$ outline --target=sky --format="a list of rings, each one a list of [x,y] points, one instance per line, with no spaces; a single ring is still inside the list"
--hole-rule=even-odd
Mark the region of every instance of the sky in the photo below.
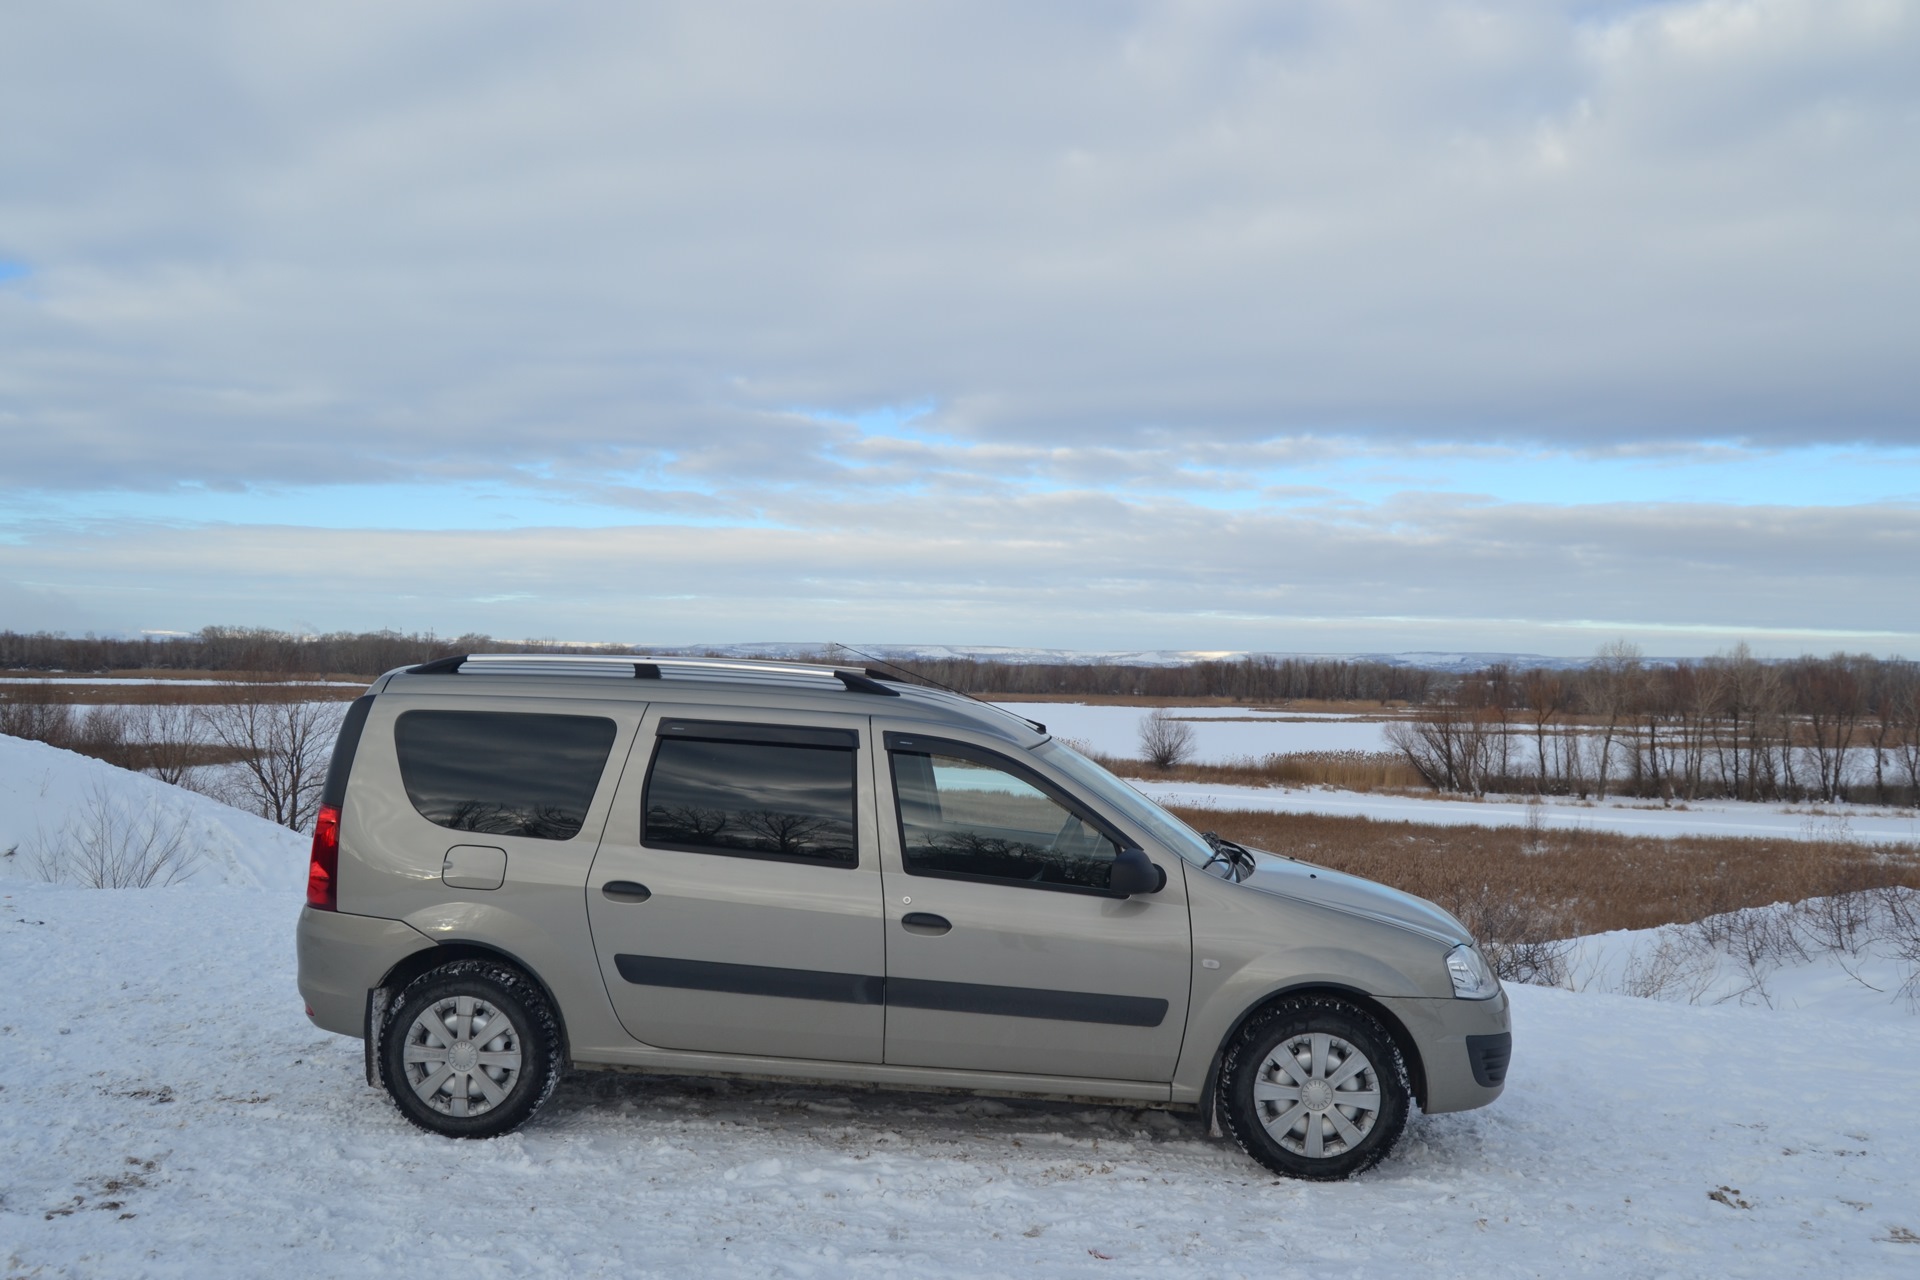
[[[773,641],[1317,652],[1488,650],[1579,656],[1617,638],[1672,657],[1720,651],[1920,653],[1920,5],[1894,0],[1276,0],[1270,3],[371,3],[65,3],[0,17],[0,627],[101,633],[243,625],[670,644]]]

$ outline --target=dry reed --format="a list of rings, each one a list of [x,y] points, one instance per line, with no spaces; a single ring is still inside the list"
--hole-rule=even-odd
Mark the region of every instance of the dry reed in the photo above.
[[[1434,901],[1452,912],[1484,940],[1518,943],[1703,920],[1746,908],[1895,886],[1920,888],[1920,847],[1857,844],[1838,832],[1811,840],[1687,836],[1662,838],[1533,827],[1446,827],[1345,817],[1175,808],[1184,821],[1246,844],[1374,879]],[[1836,921],[1829,927],[1844,936],[1848,922]]]
[[[1346,750],[1271,754],[1258,758],[1248,757],[1224,763],[1187,763],[1159,769],[1144,761],[1086,753],[1119,776],[1158,780],[1258,786],[1325,786],[1354,791],[1405,790],[1432,793],[1420,775],[1399,753]]]

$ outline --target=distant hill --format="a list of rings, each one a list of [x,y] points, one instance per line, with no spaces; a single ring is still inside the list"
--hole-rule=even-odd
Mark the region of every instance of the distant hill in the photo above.
[[[888,660],[925,662],[949,660],[1057,665],[1111,664],[1133,666],[1176,667],[1203,661],[1238,661],[1246,657],[1383,664],[1388,666],[1454,673],[1473,672],[1501,662],[1515,668],[1577,669],[1586,666],[1590,659],[1503,652],[1418,651],[1391,653],[1329,653],[1260,651],[1088,650],[922,644],[861,644],[842,649],[827,641],[807,642],[737,642],[639,648],[641,652],[713,655],[746,659],[792,659],[827,656],[858,660],[854,650]],[[1655,664],[1671,660],[1647,659]]]

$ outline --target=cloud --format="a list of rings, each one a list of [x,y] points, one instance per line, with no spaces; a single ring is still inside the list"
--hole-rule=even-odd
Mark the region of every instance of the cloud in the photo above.
[[[0,420],[12,484],[69,488],[609,470],[664,456],[710,480],[836,482],[819,437],[790,407],[931,404],[924,433],[1040,451],[1015,469],[1128,483],[1128,447],[1166,447],[1177,460],[1270,440],[1335,436],[1606,448],[1707,440],[1920,442],[1906,325],[1920,280],[1911,211],[1920,201],[1918,17],[1876,0],[1689,0],[1658,4],[1318,2],[1287,6],[670,5],[533,13],[518,5],[196,4],[154,15],[78,2],[17,15],[0,58],[0,110],[26,126],[0,136],[5,260],[33,263],[32,289],[0,289]]]
[[[1621,634],[1660,654],[1706,652],[1745,637],[1763,651],[1843,648],[1920,652],[1920,604],[1884,584],[1903,580],[1920,549],[1920,504],[1810,509],[1621,504],[1573,509],[1418,496],[1349,511],[1339,521],[1275,511],[1233,512],[1175,503],[1143,504],[1089,493],[947,498],[934,510],[914,499],[821,508],[785,528],[646,527],[455,532],[127,526],[43,530],[0,543],[0,581],[35,574],[80,598],[133,600],[131,625],[187,630],[217,619],[282,625],[323,611],[330,626],[482,630],[509,637],[587,636],[652,643],[818,638],[1040,645],[1299,650],[1520,649],[1580,653]]]

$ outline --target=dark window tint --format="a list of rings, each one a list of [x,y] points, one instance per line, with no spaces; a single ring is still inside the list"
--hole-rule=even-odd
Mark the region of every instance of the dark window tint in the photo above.
[[[974,878],[1057,887],[1104,889],[1110,881],[1116,847],[1096,828],[1047,793],[1009,770],[958,756],[895,751],[891,755],[906,869],[913,874]]]
[[[411,710],[399,716],[395,732],[402,782],[415,809],[431,822],[456,830],[557,840],[568,840],[580,832],[615,737],[615,723],[608,718],[546,714]]]
[[[669,738],[660,739],[647,783],[643,840],[646,844],[697,851],[854,865],[857,861],[855,840],[854,751],[836,748]]]

